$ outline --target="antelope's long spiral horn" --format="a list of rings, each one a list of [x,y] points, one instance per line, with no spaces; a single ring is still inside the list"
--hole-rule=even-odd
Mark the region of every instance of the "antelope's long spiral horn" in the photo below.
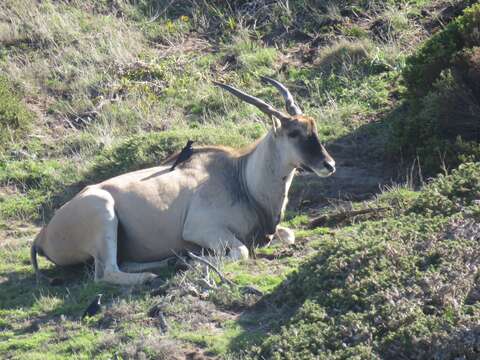
[[[289,120],[289,116],[280,111],[276,110],[272,106],[257,98],[235,88],[229,85],[224,84],[214,81],[213,82],[214,84],[228,91],[242,100],[257,107],[257,108],[268,115],[274,116],[280,120],[283,121]]]
[[[281,94],[284,98],[287,112],[291,115],[301,115],[302,111],[299,107],[295,102],[289,90],[284,85],[277,81],[268,77],[262,76],[261,75],[261,80],[272,85],[277,88],[277,89]]]

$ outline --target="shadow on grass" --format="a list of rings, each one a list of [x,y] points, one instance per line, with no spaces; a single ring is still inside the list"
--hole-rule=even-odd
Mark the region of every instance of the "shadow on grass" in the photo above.
[[[296,328],[292,332],[288,329],[288,341],[295,341],[304,336],[315,337],[310,331],[320,331],[324,328],[339,321],[349,313],[356,313],[364,311],[367,305],[362,299],[360,292],[363,297],[369,297],[377,290],[373,287],[362,289],[353,289],[349,284],[348,277],[349,273],[348,269],[340,270],[331,264],[340,259],[346,259],[350,251],[349,245],[339,244],[333,237],[329,243],[320,245],[316,254],[290,275],[271,293],[263,297],[252,307],[241,314],[237,322],[242,328],[241,333],[230,341],[229,350],[234,353],[253,356],[253,358],[272,358],[275,345],[278,341],[285,341],[285,327],[291,324]],[[296,344],[300,348],[310,346],[301,342]],[[269,337],[273,335],[280,336],[272,342]],[[306,304],[309,302],[316,304],[318,308]],[[368,263],[367,255],[361,264]],[[311,328],[305,330],[304,325]]]
[[[343,201],[362,201],[370,199],[381,192],[384,186],[404,182],[410,176],[411,164],[409,160],[405,161],[393,155],[393,151],[385,150],[396,148],[392,141],[392,124],[400,120],[405,110],[402,105],[388,113],[380,119],[363,125],[347,135],[326,144],[326,148],[336,162],[336,173],[326,178],[321,178],[310,173],[302,173],[295,177],[290,192],[288,210],[293,211],[300,211],[306,208],[317,208],[322,207],[338,200]]]
[[[110,304],[114,299],[127,295],[134,299],[144,299],[149,297],[149,293],[154,287],[149,284],[133,287],[124,287],[103,283],[97,283],[93,281],[93,269],[91,263],[77,266],[65,267],[55,266],[41,270],[43,274],[51,278],[61,279],[62,284],[57,286],[50,285],[43,281],[37,284],[33,270],[5,271],[0,273],[0,309],[7,313],[15,314],[15,321],[23,319],[34,319],[34,325],[43,323],[62,315],[71,320],[80,320],[85,309],[98,293],[103,294],[103,304]],[[167,279],[175,274],[175,270],[172,266],[157,272],[161,278]],[[28,327],[16,331],[20,334],[35,331]]]

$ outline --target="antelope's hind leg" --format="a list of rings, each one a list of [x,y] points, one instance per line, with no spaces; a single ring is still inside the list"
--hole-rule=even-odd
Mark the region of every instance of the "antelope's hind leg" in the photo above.
[[[91,193],[86,192],[83,196],[87,197],[91,196],[89,216],[94,216],[89,225],[95,227],[94,236],[94,242],[91,251],[95,264],[95,281],[102,281],[114,284],[123,285],[132,285],[141,284],[156,277],[156,275],[151,273],[137,273],[133,274],[124,272],[119,269],[117,262],[117,241],[118,219],[114,209],[114,200],[110,193],[101,189],[92,189]]]

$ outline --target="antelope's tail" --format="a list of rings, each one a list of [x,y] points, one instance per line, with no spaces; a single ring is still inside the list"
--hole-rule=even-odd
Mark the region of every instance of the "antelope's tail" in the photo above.
[[[38,267],[37,256],[37,251],[35,243],[33,243],[31,247],[30,255],[31,259],[31,263],[33,267],[36,277],[37,283],[38,283],[40,279],[39,278],[41,274],[40,275],[40,271]]]
[[[41,279],[45,279],[50,280],[47,276],[42,274],[38,266],[37,257],[37,244],[42,237],[43,237],[45,232],[43,227],[38,235],[35,238],[31,247],[30,255],[31,261],[35,274],[37,283],[39,283]]]

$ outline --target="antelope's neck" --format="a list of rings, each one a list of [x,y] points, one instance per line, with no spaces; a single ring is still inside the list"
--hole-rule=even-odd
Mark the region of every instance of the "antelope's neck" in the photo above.
[[[267,234],[273,234],[276,226],[279,222],[287,202],[287,196],[295,170],[288,162],[285,155],[278,147],[273,133],[271,130],[257,145],[245,160],[243,172],[243,181],[251,199],[257,203],[257,212],[263,212],[260,217],[264,217],[262,226]]]

